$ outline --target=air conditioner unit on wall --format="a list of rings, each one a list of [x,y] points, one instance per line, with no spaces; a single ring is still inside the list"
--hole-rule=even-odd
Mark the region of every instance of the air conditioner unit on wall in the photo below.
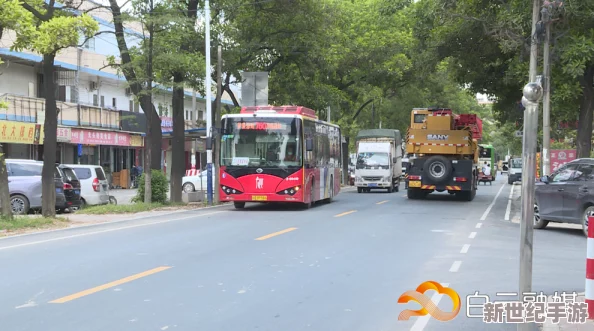
[[[97,82],[93,81],[91,81],[89,87],[90,91],[98,90],[97,89]]]

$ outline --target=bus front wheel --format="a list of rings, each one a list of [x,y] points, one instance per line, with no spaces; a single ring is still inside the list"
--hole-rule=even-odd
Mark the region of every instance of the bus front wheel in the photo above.
[[[237,209],[243,209],[245,206],[245,202],[234,202],[234,207]]]

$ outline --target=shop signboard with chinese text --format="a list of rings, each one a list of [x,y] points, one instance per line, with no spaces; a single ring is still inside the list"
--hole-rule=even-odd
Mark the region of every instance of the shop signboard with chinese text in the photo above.
[[[143,145],[143,137],[138,135],[130,135],[130,146],[135,147],[142,147]]]
[[[30,123],[6,121],[0,121],[0,142],[3,143],[32,144],[43,144],[44,134],[43,126],[34,123]]]
[[[75,129],[71,129],[71,137],[72,143],[87,145],[98,145],[121,146],[130,146],[130,135],[127,133],[117,132],[101,131],[93,130]]]
[[[67,143],[71,142],[71,128],[67,128],[59,127],[57,129],[57,142],[63,142]]]
[[[573,160],[575,160],[577,155],[576,150],[550,150],[550,173],[552,173],[560,167],[565,164]]]

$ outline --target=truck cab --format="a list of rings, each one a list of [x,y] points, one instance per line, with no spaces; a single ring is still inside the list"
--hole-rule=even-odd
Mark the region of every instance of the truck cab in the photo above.
[[[373,189],[383,189],[390,193],[394,191],[398,192],[402,174],[402,138],[399,130],[389,129],[366,129],[358,132],[356,140],[355,184],[359,193],[364,192],[369,192]]]
[[[386,142],[361,142],[358,147],[355,171],[355,184],[359,192],[368,192],[372,189],[385,189],[392,193],[393,183],[394,163],[390,143]]]

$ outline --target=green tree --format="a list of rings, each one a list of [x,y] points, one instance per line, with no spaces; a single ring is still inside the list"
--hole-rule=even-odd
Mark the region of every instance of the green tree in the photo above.
[[[203,85],[201,81],[205,73],[204,55],[200,52],[203,48],[201,44],[197,44],[196,40],[200,39],[195,27],[199,2],[195,0],[189,1],[176,1],[162,4],[158,12],[160,25],[158,30],[155,47],[155,67],[157,81],[162,85],[172,88],[172,114],[173,120],[172,153],[170,185],[171,201],[176,202],[181,202],[182,196],[182,178],[185,172],[185,152],[184,87],[190,86],[196,89]]]
[[[109,5],[113,18],[115,34],[121,61],[117,63],[114,56],[110,58],[110,64],[122,72],[132,92],[142,107],[147,120],[147,125],[145,143],[145,169],[161,170],[161,148],[162,142],[161,121],[152,99],[155,76],[153,65],[153,57],[155,34],[153,30],[158,23],[159,16],[153,14],[154,7],[150,1],[132,1],[132,12],[123,12],[116,0],[110,0]],[[135,35],[130,37],[141,39],[141,45],[137,47],[129,47],[126,38],[126,34],[124,24],[128,21],[136,21],[142,23],[145,33]],[[149,173],[145,178],[151,178]]]
[[[57,126],[56,85],[54,62],[56,54],[62,49],[78,45],[80,34],[91,38],[98,30],[98,23],[86,14],[75,15],[69,7],[56,4],[54,0],[46,2],[39,0],[35,1],[19,2],[21,7],[20,11],[5,13],[15,7],[15,2],[6,1],[7,7],[1,6],[4,13],[0,18],[8,17],[7,21],[2,21],[2,29],[13,29],[16,34],[16,40],[12,47],[16,50],[30,49],[42,55],[43,88],[45,101],[44,146],[44,163],[42,173],[42,214],[47,217],[55,216],[55,186],[54,177],[57,140],[56,136]],[[23,15],[19,20],[14,14]]]
[[[495,96],[494,114],[500,123],[522,121],[523,112],[520,104],[522,87],[527,83],[530,42],[540,36],[531,36],[531,3],[519,0],[510,0],[502,2],[480,2],[469,0],[423,0],[415,4],[417,21],[414,34],[432,51],[435,62],[450,57],[453,72],[457,81],[469,85],[472,91]],[[583,157],[590,155],[592,130],[592,111],[594,96],[594,43],[591,37],[594,19],[594,6],[593,2],[573,2],[562,9],[553,11],[555,21],[552,54],[552,107],[551,122],[574,121],[579,118],[577,141],[578,156]]]
[[[33,24],[34,19],[32,14],[22,7],[19,0],[0,0],[0,40],[5,30],[12,30],[18,33],[24,39],[29,39],[35,34],[35,28]],[[3,151],[3,144],[0,144],[0,211],[3,217],[10,219],[13,216],[10,201],[10,196],[8,180],[8,175],[5,160],[5,155]],[[5,101],[0,101],[0,109],[6,109],[8,106]],[[4,63],[0,58],[0,64]]]

